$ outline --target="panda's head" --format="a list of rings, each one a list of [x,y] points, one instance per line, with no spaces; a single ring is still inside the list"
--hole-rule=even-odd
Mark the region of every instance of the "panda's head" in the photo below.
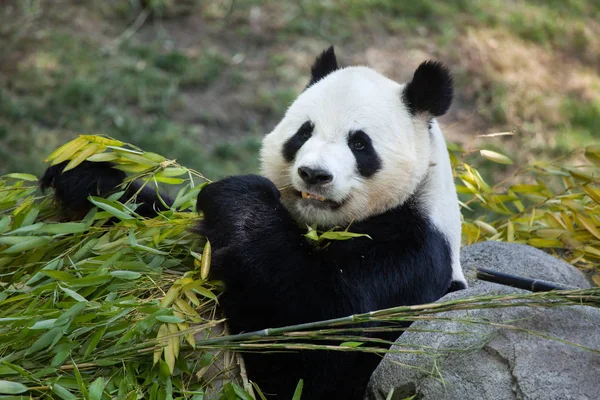
[[[447,69],[440,63],[428,61],[420,65],[409,83],[399,84],[366,67],[339,67],[332,46],[319,56],[312,67],[312,77],[306,89],[289,108],[283,119],[264,140],[261,154],[263,175],[270,179],[281,190],[283,203],[298,222],[311,225],[316,222],[320,227],[345,226],[354,221],[358,221],[380,214],[405,202],[417,189],[426,176],[430,162],[430,141],[429,124],[432,118],[444,114],[450,106],[453,94],[452,79]]]

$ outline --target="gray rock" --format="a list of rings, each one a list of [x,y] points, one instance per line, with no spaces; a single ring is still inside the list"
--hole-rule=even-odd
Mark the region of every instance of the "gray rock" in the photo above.
[[[366,398],[370,400],[384,400],[393,389],[392,399],[397,400],[416,395],[416,399],[424,400],[453,399],[467,400],[542,399],[596,399],[600,397],[600,310],[585,306],[571,306],[548,308],[521,307],[447,312],[438,315],[455,319],[451,321],[419,321],[412,325],[413,330],[402,335],[392,349],[399,350],[408,347],[425,346],[429,355],[396,352],[386,355],[370,380]],[[571,286],[590,287],[589,283],[582,274],[573,267],[545,253],[527,246],[489,242],[465,247],[461,255],[464,266],[470,271],[475,267],[483,267],[521,276],[544,279]],[[475,282],[471,279],[469,289],[444,296],[443,301],[478,295],[524,293],[524,291],[485,282]],[[546,337],[529,333],[523,330],[536,331]],[[502,324],[507,326],[493,326],[489,323]],[[488,323],[475,323],[468,321],[484,321]],[[578,346],[563,341],[575,342]]]
[[[475,268],[480,267],[499,271],[528,278],[539,279],[581,288],[592,287],[583,273],[569,264],[540,250],[530,246],[503,242],[488,241],[464,247],[461,251],[461,263],[470,286],[474,287],[485,283],[475,279]]]

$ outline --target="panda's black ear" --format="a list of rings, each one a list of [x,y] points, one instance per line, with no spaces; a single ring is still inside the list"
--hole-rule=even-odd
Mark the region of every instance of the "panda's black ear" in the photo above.
[[[316,59],[311,68],[311,79],[306,88],[311,86],[315,83],[331,73],[339,69],[333,46],[331,46],[321,53]]]
[[[446,113],[450,107],[453,97],[453,80],[448,68],[441,63],[436,61],[426,61],[421,64],[415,72],[412,80],[405,86],[402,96],[404,102],[412,115],[416,115],[422,113],[427,113],[433,116],[440,116]]]

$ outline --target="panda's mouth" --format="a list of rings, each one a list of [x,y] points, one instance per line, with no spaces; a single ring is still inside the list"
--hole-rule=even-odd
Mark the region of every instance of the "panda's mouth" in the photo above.
[[[323,197],[315,194],[312,194],[308,192],[301,192],[301,195],[303,199],[314,199],[320,201],[325,201],[327,200]]]
[[[318,208],[335,209],[340,207],[345,202],[338,202],[328,199],[321,195],[304,191],[300,191],[294,190],[295,194],[299,197],[304,204],[310,205]]]

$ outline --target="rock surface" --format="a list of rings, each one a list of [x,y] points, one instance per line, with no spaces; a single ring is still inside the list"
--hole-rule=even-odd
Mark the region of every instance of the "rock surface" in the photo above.
[[[418,321],[410,327],[422,332],[405,332],[397,342],[397,346],[426,346],[440,350],[438,356],[404,353],[391,353],[386,356],[372,376],[366,396],[369,400],[384,400],[393,389],[392,399],[397,400],[416,395],[415,399],[423,400],[456,399],[464,400],[545,399],[600,399],[600,310],[585,306],[546,308],[523,307],[447,312],[443,316],[465,321]],[[442,301],[490,293],[503,294],[519,293],[525,291],[480,281],[474,281],[474,267],[482,267],[530,278],[539,278],[575,287],[591,287],[584,275],[573,267],[543,252],[528,246],[493,242],[486,242],[463,248],[461,259],[470,285],[469,289],[452,293],[444,297]],[[572,342],[596,350],[592,351],[556,340],[524,332],[518,329],[532,330],[551,337]],[[511,325],[520,329],[470,323],[465,319]]]

